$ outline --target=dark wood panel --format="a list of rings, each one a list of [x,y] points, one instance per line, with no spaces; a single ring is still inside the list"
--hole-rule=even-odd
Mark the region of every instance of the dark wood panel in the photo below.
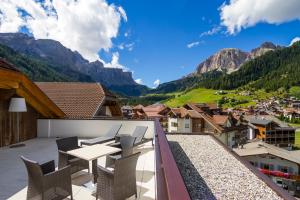
[[[7,100],[0,99],[0,147],[10,145],[16,143],[17,139],[17,113],[12,113],[8,112],[9,104],[10,99],[5,99]],[[20,123],[19,128],[20,126],[20,141],[24,141],[33,138],[35,138],[37,134],[37,125],[38,113],[29,105],[27,105],[27,112],[21,113],[19,115]]]

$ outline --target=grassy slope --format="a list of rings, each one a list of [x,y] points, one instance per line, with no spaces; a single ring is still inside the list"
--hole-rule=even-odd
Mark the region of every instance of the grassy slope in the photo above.
[[[300,132],[296,132],[295,137],[295,146],[296,146],[300,148]]]
[[[278,94],[270,93],[266,93],[265,91],[261,90],[256,91],[256,92],[249,96],[244,96],[237,93],[240,93],[236,90],[228,90],[224,92],[228,93],[223,95],[219,94],[216,94],[217,90],[201,88],[197,88],[190,91],[186,93],[177,93],[175,98],[170,99],[164,102],[162,102],[171,107],[176,107],[181,106],[186,103],[191,102],[211,103],[215,103],[223,97],[229,98],[233,98],[237,100],[247,100],[248,102],[249,103],[240,104],[237,106],[246,107],[251,105],[255,105],[255,101],[252,100],[257,99],[266,99],[272,96]],[[223,106],[226,107],[231,107],[228,103]]]

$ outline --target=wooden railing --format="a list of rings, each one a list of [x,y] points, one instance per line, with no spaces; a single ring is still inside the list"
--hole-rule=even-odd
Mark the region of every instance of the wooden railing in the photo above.
[[[178,168],[171,151],[165,134],[158,120],[156,120],[155,123],[156,134],[155,137],[155,143],[156,165],[156,183],[157,181],[156,190],[156,200],[190,200],[190,197]]]

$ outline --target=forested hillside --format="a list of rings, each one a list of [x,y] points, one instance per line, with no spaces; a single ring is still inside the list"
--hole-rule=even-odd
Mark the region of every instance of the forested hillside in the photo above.
[[[214,81],[207,81],[198,83],[203,87],[217,89],[233,89],[249,84],[253,87],[259,89],[264,89],[273,91],[278,89],[282,87],[287,89],[293,86],[300,84],[300,42],[293,44],[293,46],[270,52],[269,52],[264,55],[246,63],[236,72],[229,75],[224,75],[220,77]]]
[[[41,60],[19,53],[8,47],[0,44],[0,58],[3,58],[9,62],[13,64],[21,71],[27,75],[31,80],[36,81],[75,81],[79,80],[92,81],[90,77],[83,74],[77,72],[71,71],[68,72],[69,76],[67,76],[59,72],[60,68],[50,64],[45,61]]]

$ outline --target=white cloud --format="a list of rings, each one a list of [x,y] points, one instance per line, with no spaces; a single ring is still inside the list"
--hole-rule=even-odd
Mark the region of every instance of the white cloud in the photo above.
[[[129,37],[130,35],[130,30],[129,30],[124,33],[124,37]]]
[[[300,37],[296,37],[291,41],[289,46],[291,46],[296,42],[300,41]]]
[[[128,51],[132,51],[134,46],[134,43],[130,43],[126,45],[126,46],[128,50]]]
[[[280,24],[289,21],[296,20],[300,19],[300,0],[230,0],[229,4],[223,4],[220,8],[221,24],[227,27],[228,34],[234,34],[240,31],[244,28],[250,27],[256,25],[257,23],[264,22],[271,24]]]
[[[197,46],[201,43],[199,41],[195,41],[197,42],[194,42],[187,44],[187,48],[192,48]]]
[[[111,68],[119,68],[125,70],[123,71],[128,71],[130,70],[123,65],[119,63],[119,54],[118,52],[114,52],[112,55],[112,58],[110,63],[106,63],[102,61],[104,63],[104,67]]]
[[[132,43],[126,44],[122,43],[119,45],[118,46],[119,49],[122,50],[127,49],[128,51],[132,51],[135,43],[133,41]]]
[[[117,8],[119,9],[118,10],[121,15],[126,22],[128,21],[128,19],[125,11],[121,6]]]
[[[122,18],[127,21],[126,13],[122,7],[117,7],[113,4],[109,4],[104,0],[68,0],[64,1],[58,0],[46,0],[44,3],[33,0],[1,0],[0,9],[0,32],[17,32],[23,26],[27,27],[36,39],[51,39],[59,41],[65,46],[74,51],[77,51],[90,61],[94,61],[100,59],[98,54],[99,50],[103,50],[108,51],[112,46],[112,39],[117,37],[120,24]],[[27,14],[24,17],[23,13]]]
[[[152,88],[155,88],[159,86],[160,84],[160,80],[158,79],[156,80],[155,80],[153,84],[155,86]]]
[[[135,82],[139,84],[143,84],[143,83],[142,79],[138,78],[140,79],[136,79]]]
[[[214,27],[210,30],[207,31],[200,34],[200,37],[209,36],[214,35],[221,31],[221,26],[216,26]]]

